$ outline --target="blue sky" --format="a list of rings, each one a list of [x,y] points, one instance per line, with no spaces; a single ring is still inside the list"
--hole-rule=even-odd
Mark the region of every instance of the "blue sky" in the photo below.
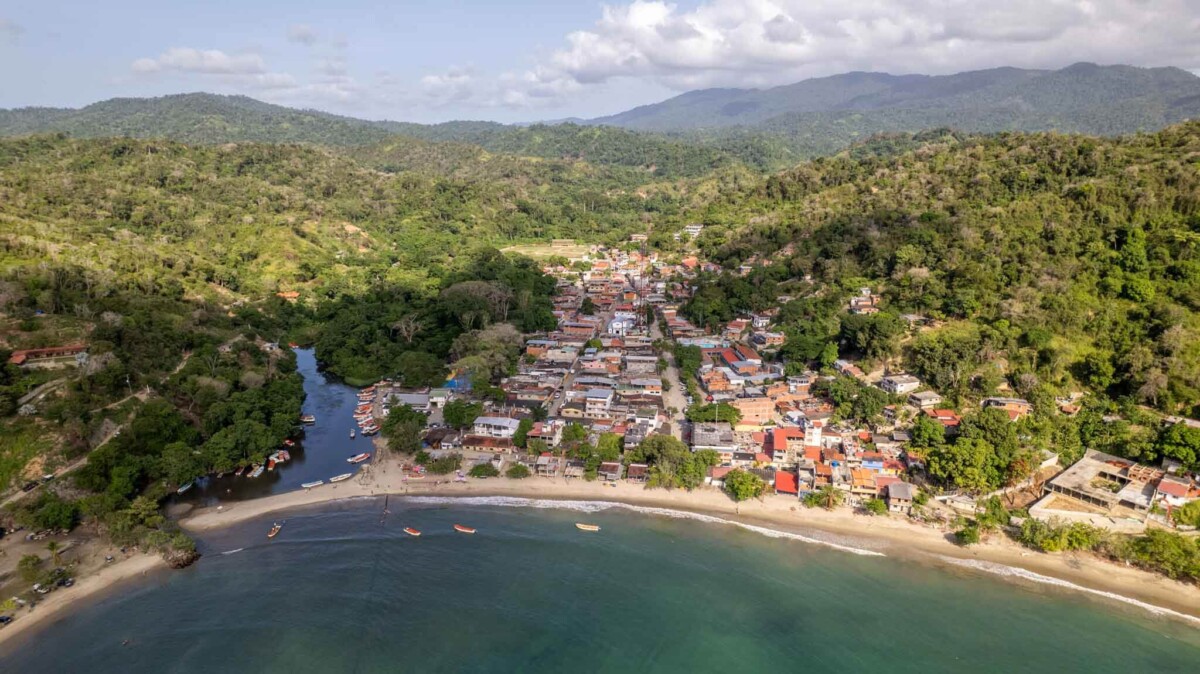
[[[469,118],[519,121],[608,114],[706,86],[770,86],[857,69],[938,74],[996,66],[1061,67],[1080,60],[1152,66],[1173,65],[1200,71],[1200,0],[1007,0],[1003,3],[959,0],[699,0],[689,2],[529,0],[479,2],[463,0],[380,2],[370,0],[265,2],[220,0],[198,3],[131,0],[76,2],[5,0],[0,5],[0,108],[39,105],[74,107],[117,96],[148,96],[191,91],[237,93],[296,107],[310,107],[363,117],[423,121]]]

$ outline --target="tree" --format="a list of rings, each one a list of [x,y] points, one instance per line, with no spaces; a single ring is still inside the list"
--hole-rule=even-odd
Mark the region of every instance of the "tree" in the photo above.
[[[595,314],[596,307],[591,297],[585,296],[580,307],[580,313],[590,316]]]
[[[461,468],[462,458],[461,454],[453,453],[437,459],[432,459],[425,464],[426,469],[431,473],[437,475],[442,475],[451,473]]]
[[[18,563],[18,571],[21,578],[28,583],[33,583],[40,577],[43,561],[39,556],[32,554],[22,556]]]
[[[884,515],[888,514],[888,508],[886,502],[879,498],[873,498],[864,502],[863,507],[864,511],[873,516]]]
[[[1155,448],[1160,455],[1180,461],[1189,470],[1200,468],[1200,429],[1194,428],[1183,423],[1174,423],[1163,428],[1155,442]]]
[[[519,422],[513,437],[513,441],[514,445],[521,448],[525,448],[528,434],[532,430],[535,422],[529,418],[522,418]]]
[[[939,422],[924,414],[919,414],[915,420],[910,430],[910,445],[915,448],[924,449],[939,447],[945,442],[945,427]]]
[[[50,552],[52,559],[54,567],[61,567],[61,562],[60,555],[61,547],[60,543],[56,541],[50,541],[47,545],[47,550]]]
[[[759,497],[765,492],[767,485],[758,475],[740,469],[736,469],[726,474],[724,481],[724,490],[737,502]]]
[[[523,479],[528,477],[532,474],[528,467],[520,463],[515,463],[506,470],[505,475],[511,479]]]
[[[413,409],[408,405],[400,405],[391,408],[381,427],[381,432],[388,441],[388,448],[403,453],[415,453],[421,449],[421,435],[428,418],[422,413]]]
[[[477,464],[470,469],[468,473],[469,476],[475,478],[485,478],[496,477],[500,475],[499,470],[489,462]]]
[[[470,427],[474,422],[476,418],[482,415],[483,407],[481,403],[471,403],[461,400],[452,400],[443,407],[443,419],[447,425],[460,430]]]
[[[969,493],[981,493],[997,488],[1000,483],[1000,474],[996,466],[994,448],[986,441],[981,439],[961,438],[955,443],[944,445],[931,451],[926,462],[929,474],[945,483],[951,484]]]
[[[843,492],[830,485],[826,485],[817,490],[807,492],[804,497],[803,502],[806,507],[821,507],[830,511],[842,503],[844,496]]]
[[[979,527],[974,524],[968,524],[954,533],[956,541],[959,545],[966,546],[977,544],[980,542],[980,534]]]
[[[723,403],[710,404],[699,406],[693,406],[688,409],[685,416],[690,421],[695,423],[714,422],[724,422],[735,426],[741,419],[740,410],[733,406],[722,402]]]

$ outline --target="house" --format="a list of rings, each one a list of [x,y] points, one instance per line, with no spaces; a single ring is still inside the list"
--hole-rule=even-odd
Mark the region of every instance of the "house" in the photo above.
[[[386,401],[389,406],[407,406],[416,411],[426,412],[431,409],[430,403],[431,399],[430,394],[414,393],[407,393],[393,392],[386,397]]]
[[[741,415],[740,425],[761,426],[771,422],[774,417],[775,403],[771,398],[764,396],[755,396],[753,397],[740,397],[730,401],[730,405],[737,409]]]
[[[694,425],[692,432],[692,450],[697,451],[705,449],[716,450],[721,456],[723,461],[731,461],[733,453],[738,449],[731,424],[724,422],[716,423],[699,423]]]
[[[911,510],[915,495],[915,489],[912,484],[904,482],[892,482],[885,487],[887,507],[890,512],[908,514]]]
[[[474,421],[473,430],[474,435],[502,438],[511,438],[515,435],[520,423],[516,418],[481,416]]]
[[[510,453],[514,451],[513,439],[506,437],[497,437],[469,434],[462,439],[462,449],[469,451],[486,452],[501,452]]]
[[[607,416],[613,399],[614,394],[612,390],[599,388],[592,388],[587,391],[585,395],[584,416],[590,418],[599,418]]]
[[[947,435],[952,435],[957,434],[961,421],[959,415],[952,410],[948,409],[925,409],[924,412],[927,416],[942,424]]]
[[[78,364],[79,354],[85,354],[88,347],[82,343],[64,346],[17,350],[12,351],[7,363],[24,368],[35,369],[47,369]]]
[[[899,374],[884,377],[879,383],[879,387],[883,390],[893,395],[903,395],[915,391],[921,386],[921,382],[917,377],[906,374]]]
[[[1027,415],[1032,412],[1032,405],[1024,399],[1016,398],[991,397],[983,400],[982,405],[983,409],[997,408],[1007,413],[1011,421],[1015,421]]]
[[[777,348],[783,346],[786,342],[786,337],[785,333],[777,332],[760,331],[754,333],[751,338],[753,343],[766,349]]]
[[[598,475],[602,480],[609,481],[616,481],[622,478],[623,472],[623,465],[619,462],[602,462],[598,469]]]
[[[627,467],[626,476],[626,480],[634,482],[647,482],[649,469],[647,464],[632,463]]]
[[[559,457],[554,456],[548,452],[543,452],[537,459],[535,463],[535,471],[538,476],[552,477],[558,474],[562,466],[563,459]]]
[[[785,495],[798,496],[799,491],[797,474],[791,471],[775,470],[774,485],[775,493]]]
[[[930,409],[934,408],[942,402],[943,398],[938,393],[929,390],[911,393],[908,398],[908,404],[922,410]]]
[[[852,363],[842,359],[835,360],[834,366],[835,370],[840,374],[858,379],[863,379],[866,375],[859,367]]]

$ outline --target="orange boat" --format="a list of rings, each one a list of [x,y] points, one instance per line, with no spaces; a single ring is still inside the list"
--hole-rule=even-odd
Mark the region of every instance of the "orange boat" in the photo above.
[[[404,533],[405,533],[411,536],[418,537],[422,534],[420,531],[414,528],[408,527],[403,529]]]
[[[453,527],[458,532],[466,534],[472,534],[476,533],[476,529],[459,524],[454,524]]]
[[[271,529],[268,534],[268,538],[272,539],[278,535],[282,528],[282,523],[275,523]]]

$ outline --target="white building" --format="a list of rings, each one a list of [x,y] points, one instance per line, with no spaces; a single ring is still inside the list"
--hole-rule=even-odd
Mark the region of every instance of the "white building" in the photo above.
[[[916,390],[921,387],[921,382],[917,377],[906,374],[899,374],[885,377],[880,381],[879,386],[882,390],[894,395],[902,395],[907,394]]]
[[[492,417],[482,416],[475,419],[473,430],[473,434],[490,437],[505,438],[510,438],[514,436],[519,425],[519,420],[505,417]]]

